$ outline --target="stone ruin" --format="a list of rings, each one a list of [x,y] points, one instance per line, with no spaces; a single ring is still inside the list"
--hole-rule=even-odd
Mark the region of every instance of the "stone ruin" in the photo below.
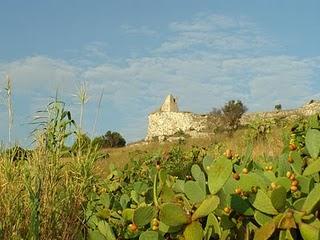
[[[179,112],[176,98],[174,98],[170,93],[166,98],[163,104],[160,109],[161,112]]]
[[[148,119],[148,132],[145,141],[151,141],[155,140],[164,141],[169,137],[173,138],[180,133],[193,137],[202,137],[207,134],[206,128],[207,126],[207,116],[205,115],[196,114],[189,112],[181,112],[178,108],[177,99],[170,94],[166,98],[163,104],[158,111],[149,114]],[[177,136],[175,137],[179,138],[182,136]]]
[[[184,136],[197,137],[207,137],[213,134],[213,129],[223,124],[219,118],[216,118],[208,114],[197,114],[189,112],[180,112],[178,106],[177,99],[170,94],[166,98],[160,109],[148,115],[148,132],[145,141],[152,141],[177,140]],[[278,110],[270,112],[265,112],[245,113],[240,120],[242,126],[247,124],[256,118],[262,118],[267,119],[273,118],[282,119],[297,118],[301,116],[309,116],[320,112],[320,101],[312,100],[300,108],[289,110]]]

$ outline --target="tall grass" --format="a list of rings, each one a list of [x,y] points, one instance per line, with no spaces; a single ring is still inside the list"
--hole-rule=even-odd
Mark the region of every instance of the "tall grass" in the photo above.
[[[9,146],[11,143],[11,136],[13,124],[13,112],[12,95],[12,83],[11,79],[8,74],[6,77],[6,85],[5,89],[6,93],[5,99],[6,97],[6,102],[8,114],[8,138]]]
[[[85,205],[88,194],[91,192],[96,180],[93,173],[94,163],[97,157],[97,151],[93,150],[87,151],[85,155],[76,155],[65,159],[65,142],[71,135],[75,133],[76,126],[71,117],[71,113],[65,110],[62,102],[56,100],[50,103],[45,111],[41,111],[35,120],[37,128],[34,132],[35,140],[35,147],[27,156],[24,160],[16,161],[12,157],[12,152],[2,149],[0,157],[0,239],[82,239],[85,232],[85,226],[83,214],[83,209]]]

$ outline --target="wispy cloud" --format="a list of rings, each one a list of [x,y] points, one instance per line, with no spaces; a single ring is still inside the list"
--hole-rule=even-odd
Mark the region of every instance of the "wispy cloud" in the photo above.
[[[312,57],[302,57],[280,54],[282,47],[260,30],[255,24],[244,18],[237,19],[221,15],[200,14],[189,21],[172,23],[167,27],[171,32],[168,38],[146,56],[131,58],[119,59],[112,61],[107,58],[102,62],[83,65],[78,62],[64,60],[41,56],[35,56],[4,64],[0,64],[0,79],[6,73],[10,73],[15,81],[15,86],[21,91],[42,93],[34,95],[40,99],[51,90],[60,87],[70,92],[75,90],[75,82],[87,80],[90,87],[90,93],[94,100],[104,87],[105,91],[104,101],[101,116],[110,118],[102,123],[104,129],[115,128],[123,132],[129,140],[140,139],[146,134],[147,114],[157,108],[169,92],[178,96],[181,109],[197,112],[209,112],[212,107],[220,106],[226,101],[232,99],[242,99],[251,111],[272,109],[274,105],[280,103],[286,108],[290,108],[300,106],[309,99],[320,96],[320,86],[318,81],[320,76],[320,56]],[[126,26],[121,28],[129,34],[142,34],[151,35],[156,33],[146,27],[138,27]],[[88,52],[98,57],[102,51],[101,43],[88,45]],[[92,121],[93,105],[88,108],[89,116],[86,121]]]
[[[160,47],[154,50],[157,53],[170,53],[180,51],[197,51],[207,49],[217,52],[233,51],[232,56],[240,52],[243,53],[247,52],[248,50],[257,52],[268,49],[274,46],[274,42],[269,38],[254,24],[243,17],[236,19],[222,15],[210,14],[199,14],[190,21],[184,22],[172,22],[169,27],[173,34],[170,38],[163,42]]]

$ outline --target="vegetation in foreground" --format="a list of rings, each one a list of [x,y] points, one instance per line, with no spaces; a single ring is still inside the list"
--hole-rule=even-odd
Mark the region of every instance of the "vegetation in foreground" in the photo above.
[[[252,157],[252,145],[248,146],[245,153],[241,156],[228,149],[223,155],[216,157],[209,156],[206,150],[194,148],[188,155],[179,148],[175,148],[166,155],[153,155],[143,159],[137,159],[129,164],[121,171],[114,169],[107,179],[100,183],[97,187],[96,192],[91,194],[85,215],[89,229],[88,234],[89,239],[183,239],[187,240],[234,239],[320,239],[320,187],[319,180],[320,161],[319,157],[320,145],[320,123],[319,116],[313,116],[308,121],[304,120],[292,126],[290,133],[284,140],[284,149],[280,155],[272,158],[265,157],[265,161],[254,161]]]
[[[279,239],[319,239],[320,225],[319,216],[320,192],[319,177],[320,123],[319,116],[299,120],[297,124],[272,122],[260,119],[247,128],[239,130],[227,138],[220,134],[220,139],[209,139],[197,146],[182,142],[171,145],[152,145],[152,151],[133,151],[127,164],[118,163],[118,168],[110,166],[110,175],[100,174],[102,166],[106,166],[112,157],[101,152],[93,141],[84,142],[83,134],[76,125],[69,112],[64,109],[63,103],[56,101],[49,105],[45,114],[37,124],[35,148],[29,151],[24,151],[19,148],[2,151],[0,157],[0,239],[7,239],[156,239]],[[66,149],[65,143],[70,136],[75,136],[77,140],[73,150]],[[255,148],[269,143],[263,153]],[[275,145],[282,135],[282,149]],[[125,151],[121,148],[113,151]],[[164,151],[157,151],[161,146]],[[111,155],[117,152],[108,151]],[[231,145],[233,150],[228,149]]]

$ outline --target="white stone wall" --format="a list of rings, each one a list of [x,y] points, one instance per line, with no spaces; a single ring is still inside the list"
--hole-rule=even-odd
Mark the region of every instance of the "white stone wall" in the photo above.
[[[161,138],[167,136],[171,136],[180,131],[181,129],[185,133],[193,136],[197,135],[197,133],[201,134],[201,132],[205,131],[207,126],[207,116],[199,115],[187,112],[155,112],[148,116],[149,123],[148,128],[148,133],[146,139],[148,141],[152,140],[154,137]]]

